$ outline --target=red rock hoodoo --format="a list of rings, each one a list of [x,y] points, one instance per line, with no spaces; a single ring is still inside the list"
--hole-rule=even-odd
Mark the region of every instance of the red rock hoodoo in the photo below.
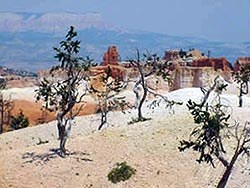
[[[116,46],[110,46],[108,49],[108,51],[104,53],[103,58],[103,62],[100,64],[104,66],[109,65],[118,65],[118,60],[119,54]]]

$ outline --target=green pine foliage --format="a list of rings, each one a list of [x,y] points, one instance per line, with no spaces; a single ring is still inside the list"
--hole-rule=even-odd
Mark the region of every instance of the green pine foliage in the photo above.
[[[197,160],[198,163],[205,162],[210,163],[214,166],[213,160],[214,156],[218,156],[222,153],[225,153],[225,151],[222,144],[223,140],[222,132],[226,129],[228,129],[229,125],[228,121],[231,115],[226,114],[223,110],[223,106],[219,103],[213,106],[207,104],[203,106],[194,102],[189,100],[187,105],[194,119],[194,122],[198,125],[193,130],[190,135],[191,139],[187,141],[185,140],[180,141],[181,146],[179,148],[180,151],[183,151],[191,147],[195,151],[199,152],[201,156]]]
[[[123,162],[121,163],[117,163],[115,168],[114,168],[109,172],[108,176],[108,180],[112,182],[113,183],[117,183],[121,181],[125,181],[129,179],[130,177],[136,173],[136,170],[130,166],[125,163],[127,162]]]
[[[26,118],[22,111],[21,110],[17,116],[12,116],[11,118],[11,122],[10,124],[12,129],[15,130],[21,129],[29,126],[29,121],[27,117]]]

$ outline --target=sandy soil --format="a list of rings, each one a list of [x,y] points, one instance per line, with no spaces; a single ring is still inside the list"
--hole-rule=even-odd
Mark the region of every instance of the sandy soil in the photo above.
[[[200,165],[195,160],[196,154],[190,151],[184,153],[180,153],[177,148],[180,140],[187,139],[189,133],[194,127],[193,121],[184,105],[174,107],[173,111],[165,110],[162,106],[153,110],[144,107],[145,116],[152,117],[152,120],[144,122],[128,125],[131,118],[136,116],[135,111],[131,111],[124,114],[120,112],[109,112],[109,122],[102,131],[96,131],[99,124],[100,118],[98,114],[76,118],[72,131],[71,136],[67,144],[70,155],[63,159],[59,157],[57,153],[58,143],[55,122],[6,133],[0,135],[0,187],[32,188],[37,187],[59,187],[77,187],[84,187],[88,188],[93,187],[102,188],[113,187],[117,188],[124,187],[130,188],[161,187],[159,188],[171,187],[176,188],[215,187],[215,186],[223,172],[223,168],[219,163],[215,169],[205,164]],[[245,188],[249,187],[250,183],[249,177],[250,171],[250,163],[242,158],[237,163],[228,182],[228,187],[233,188],[241,187]],[[116,184],[109,182],[107,178],[108,173],[116,163],[125,161],[137,170],[135,175],[127,181]],[[250,107],[250,98],[245,97],[245,107],[241,108],[237,108],[237,97],[234,95],[223,95],[224,103],[230,103],[233,107],[233,118],[243,122],[249,119]],[[190,98],[197,100],[202,96],[198,89],[191,88],[174,91],[168,97],[185,102]],[[229,152],[231,147],[228,144]]]
[[[88,188],[92,187],[97,188],[166,188],[187,188],[214,187],[222,174],[224,169],[221,165],[216,163],[217,167],[213,168],[205,164],[200,165],[195,160],[196,154],[191,151],[180,153],[177,148],[180,140],[188,138],[188,135],[195,125],[185,106],[175,106],[171,111],[165,109],[161,106],[152,111],[144,107],[144,114],[148,117],[152,117],[152,120],[130,125],[127,123],[136,115],[134,110],[124,114],[120,112],[110,112],[108,117],[109,122],[102,131],[96,131],[99,124],[100,118],[98,114],[81,117],[76,118],[72,131],[71,136],[67,144],[70,155],[65,158],[60,158],[57,154],[58,143],[55,122],[6,133],[0,135],[0,187],[32,188],[36,187],[47,188],[53,187],[64,188],[72,187],[77,188]],[[242,158],[237,163],[228,182],[228,187],[233,188],[241,187],[246,188],[250,186],[250,163]],[[127,181],[116,184],[109,182],[107,178],[108,172],[117,164],[115,163],[125,161],[137,170],[135,175]],[[249,119],[250,107],[250,97],[245,98],[245,107],[241,108],[236,107],[237,103],[237,97],[233,95],[223,95],[224,102],[232,104],[233,119],[243,122]],[[197,89],[192,88],[175,91],[168,96],[184,102],[190,98],[197,100],[202,96]],[[233,141],[229,141],[227,145],[230,154],[232,150]]]

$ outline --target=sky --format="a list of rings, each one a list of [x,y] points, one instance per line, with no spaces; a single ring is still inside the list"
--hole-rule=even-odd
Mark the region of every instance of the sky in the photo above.
[[[233,42],[243,42],[250,41],[250,0],[7,0],[0,0],[0,11],[3,12],[65,12],[83,13],[92,12],[96,12],[100,13],[103,19],[110,24],[127,29],[136,30],[148,31],[160,33],[177,36],[192,36],[199,37],[214,41]]]

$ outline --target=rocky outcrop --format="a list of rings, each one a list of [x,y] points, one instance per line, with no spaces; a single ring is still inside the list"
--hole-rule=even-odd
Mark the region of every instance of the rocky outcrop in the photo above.
[[[248,64],[250,65],[250,57],[239,57],[236,61],[234,65],[234,71],[236,71],[236,72],[240,70],[240,66]]]
[[[163,60],[170,61],[171,61],[175,60],[180,59],[179,52],[178,50],[171,50],[169,51],[165,51],[165,56],[164,54]]]
[[[170,91],[171,91],[183,88],[194,87],[205,87],[209,86],[209,84],[213,82],[214,78],[218,75],[222,76],[226,81],[230,81],[231,77],[229,72],[228,74],[224,71],[219,70],[215,71],[213,67],[207,67],[209,66],[201,67],[179,66],[179,67],[172,71],[171,73],[172,83],[170,87]]]
[[[202,59],[194,60],[192,64],[193,67],[213,67],[215,71],[219,70],[219,69],[223,71],[229,72],[233,70],[233,68],[229,62],[228,62],[226,58],[204,58]]]
[[[202,59],[206,58],[206,56],[198,50],[194,49],[190,49],[189,51],[185,51],[181,49],[179,50],[173,50],[165,51],[165,56],[164,54],[163,60],[164,60],[171,63],[177,63],[182,66],[192,66],[192,62],[195,60]]]
[[[20,88],[31,87],[39,85],[39,81],[35,78],[31,78],[27,77],[24,78],[20,77],[22,78],[12,79],[6,80],[6,89],[13,88]]]
[[[109,68],[111,72],[110,73],[112,78],[122,80],[124,81],[126,79],[127,75],[127,69],[119,65],[108,65],[104,66],[100,66],[92,67],[90,73],[91,71],[91,77],[95,77],[101,75],[106,74],[106,72],[107,72]]]
[[[204,55],[206,54],[204,54],[200,51],[196,49],[193,49],[187,52],[187,57],[192,57],[194,59],[199,59],[208,58]]]
[[[103,58],[103,62],[100,64],[104,66],[109,65],[118,65],[118,60],[119,54],[116,46],[110,46],[107,51],[107,52],[104,53]]]

